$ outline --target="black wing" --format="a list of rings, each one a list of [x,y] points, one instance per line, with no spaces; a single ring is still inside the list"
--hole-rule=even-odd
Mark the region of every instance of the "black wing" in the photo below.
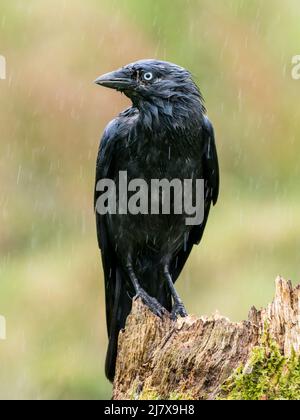
[[[108,333],[110,332],[113,312],[115,291],[116,286],[114,280],[115,276],[116,256],[108,234],[106,219],[106,216],[100,215],[97,211],[96,207],[99,196],[99,192],[97,190],[97,185],[100,180],[110,178],[112,177],[114,166],[114,151],[115,143],[117,140],[117,135],[115,131],[115,124],[113,121],[106,129],[100,144],[96,167],[96,178],[94,200],[94,204],[96,216],[96,223],[98,243],[101,251],[105,282],[106,304],[107,325]]]
[[[205,137],[206,145],[204,157],[205,179],[207,182],[208,189],[211,200],[214,205],[217,203],[219,195],[219,183],[220,183],[218,158],[216,146],[214,130],[212,125],[209,119],[205,116],[204,121],[203,131]]]
[[[202,137],[199,146],[204,144],[203,158],[202,163],[204,169],[205,189],[205,214],[203,223],[199,226],[194,226],[184,247],[173,259],[171,265],[171,272],[174,283],[175,282],[183,269],[194,245],[200,243],[206,226],[210,211],[211,205],[215,205],[217,202],[219,194],[219,166],[213,126],[209,120],[208,117],[204,116],[203,124],[201,133]]]
[[[115,365],[117,354],[117,347],[119,331],[124,328],[127,317],[130,312],[132,303],[127,293],[125,284],[126,284],[125,276],[119,263],[115,250],[115,244],[113,243],[108,230],[107,216],[101,215],[97,212],[97,201],[100,194],[97,190],[97,185],[100,180],[105,179],[113,179],[115,164],[116,144],[125,133],[119,129],[118,119],[110,123],[105,132],[100,145],[96,168],[96,180],[94,202],[96,213],[96,222],[98,242],[101,250],[105,284],[106,311],[107,327],[109,342],[106,359],[106,375],[109,380],[113,381],[115,373]]]

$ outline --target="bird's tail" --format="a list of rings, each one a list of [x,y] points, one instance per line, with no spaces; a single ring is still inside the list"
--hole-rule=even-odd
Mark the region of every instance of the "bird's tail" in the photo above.
[[[105,368],[106,376],[112,383],[115,377],[116,361],[117,357],[119,332],[125,327],[126,320],[131,311],[132,305],[132,298],[128,295],[126,276],[120,269],[116,269],[114,295],[113,307],[111,308],[111,321],[109,327],[109,342],[107,351]],[[145,273],[143,277],[142,285],[149,294],[157,299],[163,307],[164,307],[170,312],[172,308],[172,299],[168,288],[161,277],[161,273],[157,269],[157,271]]]
[[[111,322],[109,328],[109,341],[106,358],[105,369],[106,377],[112,382],[113,382],[115,374],[116,363],[118,346],[118,341],[119,333],[125,326],[126,320],[131,310],[132,305],[132,301],[127,292],[126,287],[126,282],[122,275],[121,271],[118,269],[116,270],[115,283],[114,298],[112,310]]]

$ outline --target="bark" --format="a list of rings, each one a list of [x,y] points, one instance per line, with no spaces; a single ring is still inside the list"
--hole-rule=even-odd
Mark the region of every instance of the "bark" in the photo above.
[[[167,314],[161,319],[153,315],[143,304],[140,300],[134,302],[132,312],[128,318],[125,330],[120,332],[116,375],[113,392],[113,399],[117,400],[128,399],[215,399],[219,394],[222,386],[238,367],[247,365],[253,348],[262,344],[262,339],[267,330],[272,339],[277,343],[283,355],[289,357],[293,351],[300,352],[300,285],[294,289],[291,283],[279,277],[276,281],[276,293],[274,301],[265,309],[258,311],[253,307],[250,311],[248,320],[239,323],[235,323],[220,315],[199,318],[192,316],[176,321],[172,321]]]

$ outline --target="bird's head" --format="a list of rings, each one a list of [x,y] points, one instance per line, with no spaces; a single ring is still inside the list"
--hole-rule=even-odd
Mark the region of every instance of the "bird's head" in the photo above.
[[[186,102],[193,100],[201,103],[203,108],[202,98],[199,90],[193,81],[190,72],[179,66],[168,62],[153,60],[143,60],[128,65],[118,70],[104,75],[98,78],[95,83],[101,86],[114,89],[123,92],[137,106],[142,103],[156,103],[167,102],[170,104],[177,101]]]

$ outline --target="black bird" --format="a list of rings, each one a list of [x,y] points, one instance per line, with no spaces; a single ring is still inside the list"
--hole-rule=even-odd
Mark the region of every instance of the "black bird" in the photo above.
[[[203,98],[190,73],[183,68],[171,63],[153,60],[142,60],[100,77],[95,81],[98,85],[114,89],[123,93],[132,101],[132,107],[122,113],[108,125],[100,145],[96,173],[96,187],[99,180],[110,179],[118,183],[119,171],[127,171],[128,181],[138,178],[149,182],[153,179],[205,179],[205,214],[203,224],[196,226],[187,226],[185,222],[186,214],[154,215],[111,214],[101,215],[96,211],[96,219],[99,244],[101,250],[105,281],[107,325],[109,340],[106,362],[106,374],[109,380],[114,380],[118,336],[119,332],[124,326],[131,309],[133,296],[138,296],[156,315],[161,316],[165,309],[172,313],[173,317],[187,315],[185,308],[173,285],[181,272],[194,245],[201,241],[212,203],[216,204],[219,192],[219,168],[213,128],[206,114]],[[95,187],[95,209],[100,194]]]

